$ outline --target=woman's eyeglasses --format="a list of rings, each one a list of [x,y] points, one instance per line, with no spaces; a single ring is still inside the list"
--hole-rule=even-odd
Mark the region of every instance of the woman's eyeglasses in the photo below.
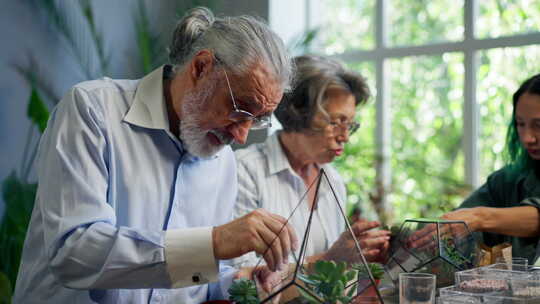
[[[354,134],[359,128],[360,127],[360,123],[354,121],[352,122],[344,122],[330,121],[328,125],[333,134],[342,133],[346,130],[348,131],[350,135]]]

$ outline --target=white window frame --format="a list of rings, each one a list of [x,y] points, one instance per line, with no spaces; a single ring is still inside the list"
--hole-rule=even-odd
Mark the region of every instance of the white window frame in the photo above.
[[[391,123],[392,119],[391,108],[391,72],[388,65],[390,59],[427,55],[440,55],[450,52],[464,54],[464,77],[463,130],[467,130],[464,135],[462,144],[464,153],[465,177],[465,182],[474,189],[480,185],[479,174],[479,144],[478,140],[480,131],[479,108],[477,100],[477,87],[478,55],[479,51],[497,48],[525,46],[529,45],[540,44],[540,32],[481,39],[476,38],[476,24],[479,0],[464,0],[464,39],[459,41],[400,47],[390,46],[388,42],[389,20],[389,0],[377,0],[375,14],[375,48],[370,50],[355,50],[332,56],[346,62],[374,62],[376,71],[376,123],[375,134],[377,154],[376,182],[378,187],[382,187],[381,198],[382,207],[388,211],[392,209],[388,201],[388,194],[391,188],[391,144],[392,140]],[[274,12],[270,14],[270,23],[286,23],[290,21],[279,18],[280,12],[285,12],[290,16],[303,16],[303,22],[298,22],[296,27],[288,27],[288,32],[301,32],[314,27],[321,16],[321,5],[319,0],[306,0],[300,1],[304,11],[298,15],[291,8],[288,1],[274,0],[270,2]]]

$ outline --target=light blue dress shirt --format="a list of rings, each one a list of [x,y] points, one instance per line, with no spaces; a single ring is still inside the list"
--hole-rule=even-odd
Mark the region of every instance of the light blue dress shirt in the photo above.
[[[166,107],[163,95],[163,67],[139,80],[119,80],[105,79],[81,83],[72,88],[54,110],[40,144],[38,173],[39,188],[25,243],[14,299],[15,303],[199,303],[210,299],[224,298],[233,269],[214,260],[210,228],[231,221],[237,188],[235,159],[229,146],[211,158],[203,159],[192,156],[184,150],[181,142],[169,131]],[[170,288],[197,284],[201,285],[184,288]],[[206,283],[220,279],[218,283]]]

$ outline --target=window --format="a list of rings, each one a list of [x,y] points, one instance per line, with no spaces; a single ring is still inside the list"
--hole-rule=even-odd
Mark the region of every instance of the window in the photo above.
[[[522,81],[540,70],[540,5],[537,0],[361,0],[305,0],[310,13],[306,17],[306,28],[320,27],[316,52],[340,59],[367,78],[376,96],[368,107],[361,110],[362,127],[351,139],[346,149],[346,156],[335,163],[348,184],[349,203],[370,200],[384,221],[389,216],[398,221],[412,217],[434,217],[456,206],[475,188],[483,183],[487,175],[503,165],[502,152],[504,148],[506,129],[511,112],[511,95]]]

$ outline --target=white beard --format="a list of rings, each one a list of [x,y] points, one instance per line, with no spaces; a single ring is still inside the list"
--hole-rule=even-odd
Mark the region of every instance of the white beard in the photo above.
[[[200,118],[204,111],[205,106],[210,106],[210,97],[216,92],[216,81],[211,81],[209,86],[204,89],[187,93],[182,104],[183,119],[180,122],[179,126],[180,134],[180,138],[183,142],[187,151],[194,156],[206,158],[216,154],[226,145],[232,143],[232,138],[225,134],[216,130],[206,130],[202,128]],[[208,133],[213,133],[224,144],[216,145],[211,142],[207,136]]]

